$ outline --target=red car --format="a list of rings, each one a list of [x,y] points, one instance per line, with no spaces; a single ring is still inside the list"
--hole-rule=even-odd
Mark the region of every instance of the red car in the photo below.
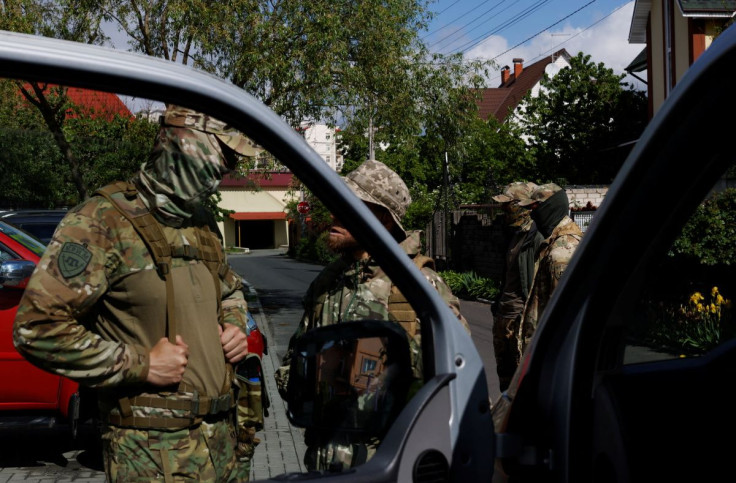
[[[51,426],[58,421],[68,421],[74,433],[77,427],[80,399],[78,389],[78,384],[66,378],[43,371],[26,361],[14,348],[12,338],[13,324],[20,299],[29,278],[45,249],[45,245],[26,233],[0,220],[0,379],[2,386],[0,393],[0,411],[19,411],[4,415],[0,423],[0,427],[15,425],[40,424]]]

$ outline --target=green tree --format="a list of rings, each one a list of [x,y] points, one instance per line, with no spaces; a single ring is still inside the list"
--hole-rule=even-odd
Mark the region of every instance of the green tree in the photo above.
[[[714,194],[699,206],[683,228],[682,232],[671,248],[669,255],[673,257],[677,256],[696,261],[703,265],[736,265],[736,189],[731,188]]]
[[[430,56],[418,36],[429,20],[426,0],[369,0],[358,2],[351,0],[316,0],[311,2],[240,0],[225,2],[194,2],[186,0],[140,2],[99,0],[98,9],[126,35],[133,50],[194,66],[230,80],[255,96],[296,127],[302,122],[313,120],[351,125],[363,131],[372,123],[389,137],[399,132],[418,134],[422,128],[422,112],[429,109],[446,88],[454,88],[468,83],[468,78],[478,85],[484,62],[464,62],[461,56]]]
[[[102,17],[89,0],[62,0],[58,1],[40,0],[14,0],[3,3],[0,9],[0,28],[17,32],[33,34],[85,43],[98,44],[104,42],[106,38],[101,27]],[[88,188],[83,179],[83,173],[86,167],[79,159],[66,136],[64,125],[68,111],[72,106],[66,94],[66,88],[62,86],[50,86],[40,82],[19,80],[15,82],[17,89],[29,103],[36,107],[51,134],[71,175],[69,180],[75,187],[78,201],[85,199],[88,194]]]
[[[0,158],[2,165],[0,184],[5,202],[13,206],[40,207],[71,206],[81,201],[75,176],[86,193],[116,179],[128,179],[148,157],[158,127],[150,122],[102,112],[93,112],[87,107],[75,105],[66,100],[64,116],[59,128],[64,144],[73,155],[78,167],[76,174],[60,150],[57,136],[48,129],[39,110],[28,102],[19,94],[17,83],[10,81],[0,81]],[[56,94],[44,94],[44,99],[54,102]]]
[[[601,63],[596,64],[590,61],[590,56],[581,52],[571,59],[571,67],[560,70],[552,79],[546,75],[542,82],[542,88],[538,97],[525,96],[514,119],[521,127],[536,157],[537,169],[537,178],[575,184],[598,183],[609,183],[615,176],[629,152],[632,142],[637,140],[647,123],[647,106],[644,92],[635,90],[622,81],[624,75],[618,75]]]

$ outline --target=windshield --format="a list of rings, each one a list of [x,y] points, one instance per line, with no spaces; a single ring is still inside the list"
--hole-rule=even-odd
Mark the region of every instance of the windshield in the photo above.
[[[45,250],[46,246],[40,241],[28,234],[4,222],[0,222],[0,231],[15,240],[40,257]]]

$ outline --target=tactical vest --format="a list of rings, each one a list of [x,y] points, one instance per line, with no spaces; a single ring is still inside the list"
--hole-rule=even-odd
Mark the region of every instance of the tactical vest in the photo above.
[[[195,229],[196,245],[186,245],[182,247],[173,247],[169,245],[161,226],[149,210],[132,213],[117,202],[114,195],[121,193],[129,200],[134,200],[137,196],[137,189],[131,183],[117,182],[99,189],[94,194],[106,198],[114,208],[129,221],[147,248],[157,268],[158,275],[164,280],[166,288],[166,336],[172,344],[176,343],[175,297],[172,273],[172,258],[181,258],[198,260],[203,262],[211,274],[217,296],[217,307],[219,323],[223,322],[220,279],[229,273],[222,248],[218,239],[207,226]],[[107,422],[115,425],[145,429],[180,429],[199,423],[204,417],[228,411],[235,405],[235,398],[231,387],[233,379],[233,368],[228,362],[225,381],[218,397],[199,396],[197,389],[183,382],[178,387],[178,392],[194,393],[192,399],[173,399],[154,396],[140,396],[124,397],[118,400],[120,415],[111,414],[107,415]],[[189,417],[138,417],[133,415],[132,406],[185,411]]]
[[[419,328],[417,324],[417,320],[416,313],[400,290],[395,286],[382,271],[376,278],[383,278],[392,284],[388,301],[388,312],[391,320],[400,324],[407,333],[411,339],[419,333]],[[434,259],[423,255],[417,255],[412,258],[413,263],[420,269],[427,267],[434,270]],[[318,315],[321,314],[327,295],[327,290],[317,289],[318,297],[313,309],[313,313]],[[331,280],[339,276],[339,273],[324,273],[320,278]],[[333,270],[338,271],[338,267],[334,267]]]

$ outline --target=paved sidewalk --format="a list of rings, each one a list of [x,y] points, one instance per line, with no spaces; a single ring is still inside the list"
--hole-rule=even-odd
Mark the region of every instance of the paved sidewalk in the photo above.
[[[268,417],[264,418],[264,429],[255,435],[262,440],[255,450],[252,471],[252,480],[260,480],[290,472],[306,472],[303,462],[303,458],[306,448],[304,444],[301,430],[291,426],[286,416],[286,407],[277,390],[274,378],[275,369],[280,365],[276,351],[270,350],[268,355],[264,355],[262,362],[266,386],[271,403]],[[264,332],[269,341],[274,341],[273,335],[270,331],[270,325],[261,311],[255,290],[249,287],[250,295],[248,299],[249,309],[260,330]]]

